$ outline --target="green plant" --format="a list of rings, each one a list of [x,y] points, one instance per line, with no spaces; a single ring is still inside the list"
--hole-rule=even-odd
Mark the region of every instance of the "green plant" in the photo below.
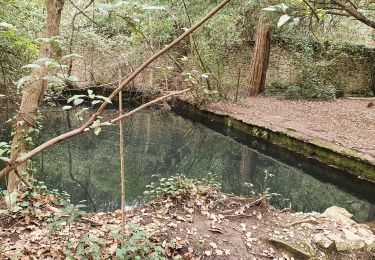
[[[165,255],[165,250],[150,239],[147,230],[143,229],[139,224],[131,224],[129,227],[129,234],[126,234],[120,247],[116,249],[116,257],[119,259],[154,259],[152,260],[161,259],[167,259],[163,256]],[[123,237],[117,232],[112,232],[111,234],[114,238],[120,239]]]
[[[62,223],[66,223],[68,226],[68,232],[69,230],[68,239],[69,242],[71,231],[71,224],[78,219],[82,218],[85,213],[86,212],[80,209],[87,206],[83,205],[80,205],[68,204],[69,205],[64,205],[66,206],[62,208],[61,212],[56,213],[54,217],[49,220],[48,228],[49,228],[51,234],[56,231],[60,231],[61,229]]]
[[[147,196],[154,202],[158,202],[166,198],[173,199],[179,201],[187,201],[196,198],[197,195],[208,195],[213,193],[220,189],[220,185],[218,181],[218,177],[210,173],[207,177],[201,180],[191,179],[179,174],[168,178],[161,178],[158,184],[152,183],[146,186],[147,190],[143,193]]]
[[[111,259],[109,254],[106,252],[105,241],[104,239],[94,239],[87,235],[84,235],[79,241],[77,245],[75,243],[68,241],[64,250],[63,251],[66,256],[66,259],[72,260],[77,258],[82,259]]]
[[[335,99],[336,97],[336,88],[332,85],[329,84],[325,85],[317,83],[316,84],[312,83],[305,83],[307,84],[299,85],[293,85],[289,86],[283,94],[283,98],[284,97],[288,99],[305,99],[322,100],[326,100]]]

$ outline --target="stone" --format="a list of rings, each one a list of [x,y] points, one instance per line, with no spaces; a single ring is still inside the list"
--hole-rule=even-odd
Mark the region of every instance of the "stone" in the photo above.
[[[329,249],[330,248],[334,245],[334,241],[333,241],[328,238],[323,234],[321,233],[317,233],[319,234],[314,234],[312,237],[312,242],[325,249]]]
[[[346,209],[340,207],[334,206],[331,207],[325,210],[325,212],[321,214],[321,216],[334,220],[341,222],[342,224],[349,225],[353,225],[357,223],[351,219],[352,215],[353,214],[349,213]]]

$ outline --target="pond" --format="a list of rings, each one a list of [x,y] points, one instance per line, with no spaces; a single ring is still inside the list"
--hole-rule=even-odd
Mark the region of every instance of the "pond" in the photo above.
[[[138,205],[147,184],[178,173],[186,175],[192,178],[200,179],[213,174],[218,176],[224,192],[250,197],[252,190],[259,193],[275,193],[269,202],[276,208],[283,208],[291,206],[293,210],[306,212],[315,211],[321,212],[334,205],[346,208],[352,213],[357,221],[375,220],[375,198],[374,189],[366,184],[352,180],[336,170],[299,157],[284,150],[251,138],[238,136],[223,129],[212,129],[199,122],[195,122],[169,111],[158,109],[149,109],[137,114],[123,122],[125,129],[125,140],[126,202],[128,206]],[[103,129],[98,136],[91,132],[58,144],[37,157],[35,166],[38,180],[44,181],[49,187],[70,193],[73,204],[84,200],[90,210],[100,211],[113,210],[120,208],[120,196],[119,131],[118,126],[111,126]],[[45,113],[45,118],[40,143],[79,125],[80,121],[76,118],[73,111],[68,112],[48,109]],[[115,110],[107,109],[104,117],[116,114]],[[87,118],[90,114],[90,110],[85,110],[82,116]],[[251,190],[248,183],[255,185]],[[336,176],[332,180],[326,176]],[[209,122],[203,122],[211,127]]]

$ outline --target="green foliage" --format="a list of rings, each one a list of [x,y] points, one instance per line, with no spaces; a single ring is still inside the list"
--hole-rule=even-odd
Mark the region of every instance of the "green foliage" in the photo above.
[[[151,240],[147,231],[138,224],[130,224],[128,232],[123,239],[123,243],[116,250],[116,257],[119,259],[148,259],[152,260],[161,259],[167,259],[163,256],[165,255],[165,250],[160,246]],[[122,239],[122,235],[117,232],[112,232],[111,235],[116,239]]]
[[[0,160],[4,161],[8,161],[9,160],[8,155],[9,155],[11,146],[6,142],[0,142]]]
[[[43,182],[39,182],[31,188],[20,191],[14,191],[9,194],[4,194],[4,196],[7,196],[10,202],[10,206],[9,210],[13,213],[18,213],[25,217],[28,216],[29,218],[34,217],[40,220],[45,218],[49,216],[49,212],[43,209],[44,204],[49,203],[58,207],[67,205],[69,201],[69,195],[64,192],[60,192],[55,189],[49,190]]]
[[[315,83],[311,82],[306,83],[302,83],[299,85],[293,84],[289,85],[277,83],[272,84],[266,88],[266,95],[274,95],[283,97],[289,99],[300,99],[323,100],[328,100],[336,98],[336,89],[333,85],[327,84],[329,85],[324,85],[318,82]]]
[[[315,84],[308,83],[299,86],[295,85],[289,86],[286,90],[284,94],[284,97],[288,99],[309,99],[324,100],[335,99],[336,97],[336,90],[334,86],[330,85],[321,85]]]
[[[62,230],[62,225],[63,223],[68,225],[68,228],[69,232],[67,240],[69,241],[70,239],[71,228],[71,224],[77,220],[83,217],[85,213],[86,212],[80,209],[86,207],[85,205],[77,205],[65,203],[61,211],[57,212],[56,212],[54,216],[48,219],[48,223],[47,227],[49,230],[49,235],[51,235],[57,232]]]
[[[77,246],[75,243],[68,241],[63,251],[66,256],[66,260],[71,260],[79,258],[80,259],[98,259],[96,260],[105,259],[110,259],[110,255],[105,252],[106,249],[105,244],[105,240],[101,239],[91,239],[88,235],[84,235],[79,241]]]
[[[209,195],[214,192],[220,189],[220,184],[218,181],[218,176],[209,173],[209,175],[201,180],[191,179],[179,174],[168,178],[161,178],[158,184],[152,183],[146,186],[147,190],[144,192],[144,195],[148,196],[152,201],[157,202],[161,201],[166,198],[173,199],[179,201],[188,201],[192,199],[196,198],[197,195]]]

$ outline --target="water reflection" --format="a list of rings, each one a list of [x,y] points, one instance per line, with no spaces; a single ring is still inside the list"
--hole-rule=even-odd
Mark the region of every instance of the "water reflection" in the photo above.
[[[271,199],[272,205],[279,208],[290,207],[299,211],[323,211],[328,207],[334,205],[346,208],[353,213],[359,222],[375,218],[375,209],[372,204],[331,184],[317,180],[313,175],[326,170],[307,162],[301,162],[305,167],[291,166],[283,162],[235,141],[234,139],[216,132],[204,126],[171,113],[158,110],[147,110],[123,122],[125,127],[126,159],[125,165],[126,177],[126,196],[128,205],[136,205],[146,185],[158,178],[165,177],[179,173],[196,178],[204,178],[209,172],[220,176],[224,192],[250,196],[252,189],[244,183],[253,183],[256,193],[265,192],[269,187],[271,192],[279,194]],[[119,161],[118,128],[114,126],[104,129],[97,137],[92,133],[88,133],[57,145],[37,157],[38,178],[45,181],[48,186],[66,191],[71,195],[73,202],[86,200],[91,210],[103,211],[116,209],[120,206],[119,177],[120,168]],[[80,125],[79,120],[72,113],[48,110],[40,142]],[[117,111],[107,110],[105,117]]]

